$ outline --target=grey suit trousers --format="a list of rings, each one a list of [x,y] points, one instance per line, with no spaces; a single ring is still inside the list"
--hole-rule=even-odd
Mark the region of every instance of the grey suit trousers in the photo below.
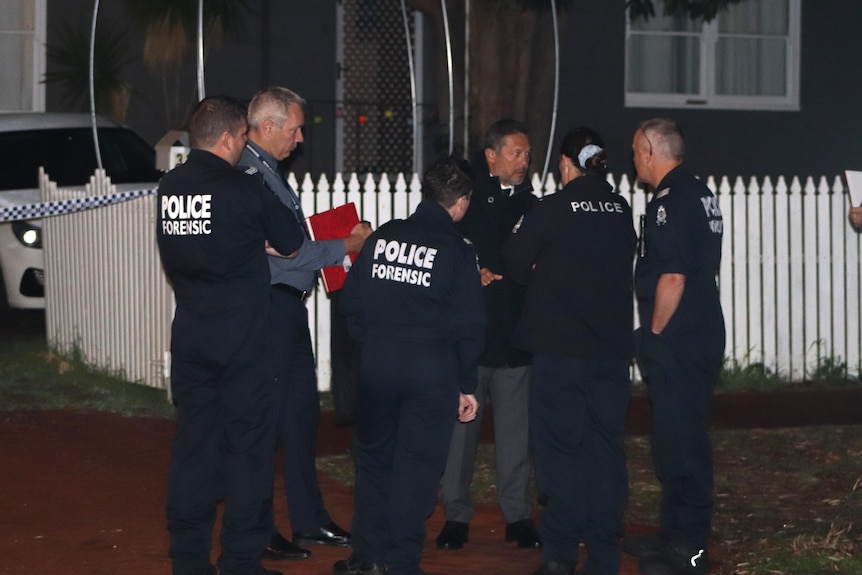
[[[478,370],[479,380],[475,396],[480,405],[475,420],[465,423],[456,422],[446,467],[440,483],[440,492],[447,521],[469,522],[473,515],[473,505],[470,495],[470,487],[474,470],[484,406],[490,401],[493,407],[498,503],[506,524],[529,518],[532,510],[526,494],[531,468],[529,448],[528,413],[529,403],[529,366],[492,368],[480,366]]]

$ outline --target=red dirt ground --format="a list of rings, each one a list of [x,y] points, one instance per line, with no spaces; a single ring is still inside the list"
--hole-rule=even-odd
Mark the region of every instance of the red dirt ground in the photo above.
[[[170,420],[132,419],[110,414],[63,412],[0,412],[0,537],[0,572],[18,575],[146,575],[170,573],[164,513],[169,447],[175,424]],[[539,552],[519,549],[503,542],[502,520],[495,506],[480,507],[471,525],[471,542],[462,552],[437,551],[432,540],[444,522],[439,507],[427,522],[429,533],[422,567],[432,575],[526,575],[536,569]],[[862,412],[862,393],[855,390],[845,393],[831,393],[827,399],[799,401],[799,397],[775,395],[756,401],[717,396],[713,424],[719,427],[806,425],[821,423],[857,423]],[[344,549],[315,547],[309,560],[268,564],[289,574],[330,574],[332,562],[347,556]],[[349,527],[353,507],[352,491],[322,476],[321,485],[329,511],[338,523]],[[346,451],[349,429],[335,428],[329,417],[322,418],[319,453],[337,453]],[[634,402],[628,425],[630,432],[641,433],[645,427],[644,402],[641,397]],[[280,477],[276,479],[277,523],[289,534]],[[625,556],[622,575],[635,575],[635,562]],[[628,526],[639,531],[643,526]]]
[[[0,485],[0,572],[21,575],[53,574],[74,575],[137,575],[170,574],[164,513],[169,447],[174,425],[170,420],[130,419],[108,414],[61,412],[17,412],[0,415],[0,458],[5,463]],[[519,549],[503,541],[502,520],[496,508],[479,508],[471,526],[471,542],[462,552],[438,551],[432,541],[443,524],[442,512],[438,509],[428,521],[429,540],[422,566],[432,575],[528,574],[536,568],[539,552]],[[349,550],[317,546],[308,560],[267,564],[288,574],[331,574],[331,564],[347,555]],[[349,527],[353,508],[352,491],[321,476],[321,485],[329,510],[337,522]],[[276,493],[278,524],[289,533],[282,493]],[[625,573],[635,573],[631,564]]]

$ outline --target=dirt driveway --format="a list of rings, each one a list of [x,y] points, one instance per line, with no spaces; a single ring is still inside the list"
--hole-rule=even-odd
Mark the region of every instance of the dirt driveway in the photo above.
[[[65,412],[0,412],[0,572],[18,575],[144,575],[170,574],[164,513],[169,447],[174,427],[173,421],[156,419],[130,419],[110,414]],[[862,412],[862,389],[801,397],[798,393],[740,397],[717,395],[713,421],[715,427],[770,427],[832,423],[859,423]],[[463,552],[437,551],[432,540],[443,524],[442,512],[438,509],[428,521],[429,538],[423,566],[432,575],[521,575],[533,572],[539,560],[537,551],[521,550],[503,542],[502,521],[495,507],[480,507],[471,525],[471,542]],[[269,565],[290,574],[330,574],[332,563],[345,556],[345,550],[317,546],[309,560]],[[351,490],[321,476],[321,486],[330,512],[338,523],[349,526],[353,507]],[[342,453],[347,450],[348,429],[336,429],[329,418],[323,417],[319,447],[321,453]],[[630,433],[642,433],[646,425],[645,400],[639,397],[633,404],[628,424]],[[277,522],[289,533],[280,477],[275,481]],[[635,575],[636,563],[625,557],[623,575]],[[628,526],[641,531],[646,526]],[[713,563],[722,561],[714,554]]]
[[[0,459],[3,463],[0,492],[0,573],[23,575],[168,575],[171,571],[167,555],[168,542],[164,514],[169,447],[174,425],[170,420],[128,419],[108,414],[59,412],[14,413],[0,414]],[[531,573],[537,567],[539,552],[519,549],[503,541],[502,521],[496,508],[480,508],[471,525],[471,543],[463,552],[438,551],[429,539],[423,566],[431,575],[516,575]],[[344,549],[315,547],[309,560],[268,564],[288,574],[330,574],[332,562],[347,556]],[[349,526],[353,508],[352,491],[323,477],[320,482],[329,510],[337,522]],[[289,533],[280,478],[276,482],[277,522]],[[442,526],[442,512],[438,509],[428,523],[429,538],[433,538]],[[635,574],[634,564],[629,562],[625,574]]]

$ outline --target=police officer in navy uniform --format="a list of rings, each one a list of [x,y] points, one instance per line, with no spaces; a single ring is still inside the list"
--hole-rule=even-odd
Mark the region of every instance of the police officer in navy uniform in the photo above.
[[[462,218],[470,202],[472,184],[463,160],[448,158],[432,165],[423,177],[423,200],[409,219],[388,221],[369,237],[348,275],[340,303],[347,316],[351,335],[360,342],[362,357],[357,392],[357,420],[353,440],[353,454],[356,467],[355,510],[352,528],[354,554],[333,566],[336,575],[419,575],[426,517],[433,511],[437,484],[445,466],[454,421],[472,421],[476,411],[477,359],[483,347],[484,319],[480,278],[475,250],[452,226]]]
[[[347,253],[357,252],[371,231],[367,222],[356,226],[347,238],[324,241],[306,241],[295,258],[287,259],[275,256],[269,258],[272,281],[272,342],[277,371],[277,396],[278,426],[284,460],[283,469],[286,499],[293,535],[293,542],[278,533],[272,513],[267,520],[273,532],[264,557],[271,560],[304,559],[312,553],[299,545],[319,544],[350,546],[350,534],[334,522],[325,507],[318,483],[315,461],[316,440],[320,407],[316,371],[305,301],[307,294],[315,288],[318,271],[325,266],[341,264]],[[289,157],[303,140],[305,100],[285,87],[270,87],[256,94],[249,106],[249,136],[239,164],[257,169],[273,193],[304,224],[304,216],[296,192],[290,187],[279,168],[279,162]]]
[[[638,179],[656,190],[645,212],[641,254],[637,261],[635,279],[640,325],[637,359],[648,388],[652,409],[652,441],[653,459],[662,489],[659,534],[627,538],[623,549],[641,557],[638,568],[646,575],[704,575],[709,571],[708,550],[713,504],[713,460],[708,430],[711,402],[723,360],[725,341],[724,321],[716,282],[721,256],[723,219],[715,197],[705,184],[688,173],[683,165],[684,140],[675,121],[657,117],[641,124],[633,138],[634,162]]]
[[[163,266],[176,294],[176,308],[171,337],[171,390],[176,409],[176,434],[172,447],[167,508],[170,549],[174,575],[215,574],[215,568],[210,563],[211,539],[218,501],[225,500],[218,568],[222,575],[257,575],[268,572],[259,563],[270,533],[262,527],[264,514],[271,507],[274,448],[273,371],[269,359],[269,272],[265,250],[266,243],[282,254],[293,254],[303,243],[303,233],[292,214],[264,186],[262,180],[234,168],[246,143],[246,111],[239,103],[221,96],[202,100],[193,111],[188,125],[191,149],[187,162],[162,177],[158,193],[157,239]]]
[[[590,128],[578,128],[567,133],[560,148],[561,191],[544,198],[515,228],[504,246],[504,261],[511,277],[528,285],[524,307],[512,341],[533,353],[530,389],[530,432],[533,445],[539,499],[545,507],[539,519],[539,532],[544,546],[538,575],[574,575],[582,539],[589,553],[582,572],[592,575],[617,575],[620,567],[620,540],[628,489],[624,448],[625,416],[631,392],[630,369],[633,352],[633,314],[632,265],[637,245],[630,206],[606,181],[607,157],[601,137]]]

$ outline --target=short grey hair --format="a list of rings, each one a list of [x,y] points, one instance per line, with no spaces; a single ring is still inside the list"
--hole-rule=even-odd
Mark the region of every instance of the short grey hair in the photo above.
[[[257,93],[253,98],[248,109],[248,122],[250,128],[257,128],[268,119],[274,121],[280,129],[283,125],[287,118],[287,111],[290,105],[297,105],[304,109],[306,104],[305,100],[293,91],[287,88],[275,86],[267,88]]]
[[[667,118],[657,117],[645,121],[640,124],[639,128],[643,133],[652,149],[652,153],[663,159],[668,159],[678,161],[682,161],[685,154],[685,144],[683,136],[679,127],[675,120]]]

